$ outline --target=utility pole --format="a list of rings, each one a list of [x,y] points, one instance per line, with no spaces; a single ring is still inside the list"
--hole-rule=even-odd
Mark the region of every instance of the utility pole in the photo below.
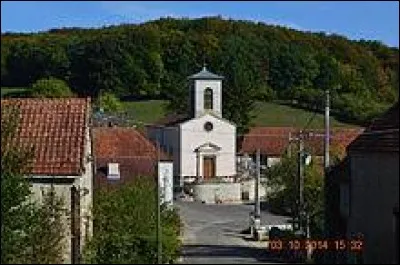
[[[260,176],[260,149],[257,149],[256,156],[256,173],[254,187],[254,195],[255,199],[254,206],[254,211],[250,213],[250,218],[251,220],[250,225],[250,229],[252,237],[257,239],[258,241],[258,234],[257,232],[260,227],[260,203],[259,196]]]
[[[259,195],[260,177],[260,149],[257,149],[256,166],[256,172],[255,191],[255,217],[256,227],[259,225],[260,221],[260,200]]]
[[[325,131],[324,150],[324,164],[325,174],[327,174],[327,170],[329,166],[330,160],[329,155],[329,151],[330,131],[330,105],[329,90],[326,90],[325,93],[326,97],[325,108]]]
[[[160,183],[160,177],[158,171],[160,170],[156,170],[157,178],[157,201],[156,199],[157,207],[157,234],[157,264],[162,264],[162,245],[161,220],[161,216],[160,197],[160,188],[161,190]],[[160,144],[158,140],[157,143],[157,169],[159,164],[160,158]]]
[[[298,188],[299,196],[298,213],[299,227],[301,231],[305,231],[303,229],[303,212],[304,200],[303,196],[304,182],[304,148],[303,137],[303,133],[304,132],[300,131],[299,135],[299,139],[298,166]]]

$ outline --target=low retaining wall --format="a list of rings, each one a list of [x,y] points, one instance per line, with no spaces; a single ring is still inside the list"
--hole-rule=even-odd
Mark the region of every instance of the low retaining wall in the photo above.
[[[198,184],[192,186],[194,200],[199,201],[206,203],[212,203],[241,202],[241,183],[202,183]]]
[[[254,201],[255,199],[255,180],[243,180],[241,183],[241,192],[242,200],[247,201]],[[266,189],[264,185],[260,184],[259,187],[259,195],[261,199],[264,199],[266,195]]]

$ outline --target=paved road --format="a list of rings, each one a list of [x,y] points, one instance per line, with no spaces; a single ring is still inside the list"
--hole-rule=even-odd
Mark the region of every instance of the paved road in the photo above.
[[[184,223],[184,230],[182,258],[182,263],[193,264],[221,264],[262,263],[278,263],[266,249],[266,244],[252,241],[248,239],[241,232],[249,227],[249,214],[254,207],[250,205],[208,205],[197,202],[192,202],[176,201],[175,204],[178,208]],[[285,223],[288,218],[271,214],[263,210],[261,217],[262,224],[280,224]]]

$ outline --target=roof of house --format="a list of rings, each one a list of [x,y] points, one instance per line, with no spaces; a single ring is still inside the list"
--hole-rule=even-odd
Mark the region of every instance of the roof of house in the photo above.
[[[290,133],[294,133],[296,129],[289,127],[252,127],[247,134],[244,135],[242,140],[241,145],[238,149],[240,153],[254,153],[258,149],[260,149],[261,154],[274,155],[281,155],[285,150],[289,141],[289,137]]]
[[[90,98],[84,98],[37,99],[29,98],[24,98],[22,99],[11,99],[1,100],[2,107],[9,106],[13,106],[18,108],[20,118],[15,137],[15,143],[19,146],[33,145],[35,149],[32,166],[29,173],[35,175],[48,175],[52,176],[65,175],[80,175],[83,170],[85,139],[85,133],[88,125],[90,106]]]
[[[294,138],[298,136],[298,129],[291,127],[252,127],[248,133],[244,135],[239,148],[239,153],[254,153],[258,149],[260,149],[261,154],[272,156],[280,156],[285,152],[289,144],[290,137]],[[304,139],[304,147],[306,151],[319,156],[323,155],[324,149],[324,130],[306,130],[305,133],[309,136]],[[363,131],[359,129],[335,129],[331,131],[331,144],[344,148],[358,135]]]
[[[212,80],[223,80],[224,78],[224,77],[210,72],[207,70],[205,66],[203,66],[202,70],[199,72],[188,77],[188,79],[195,79]]]
[[[108,163],[118,163],[120,170],[120,181],[117,183],[125,183],[134,180],[139,176],[148,177],[154,177],[158,155],[157,149],[151,141],[134,128],[110,127],[93,128],[93,137],[95,160],[97,171],[95,179],[95,184],[96,188],[115,182],[107,180],[107,167]],[[167,160],[170,158],[160,149],[159,155],[161,160]]]
[[[373,121],[369,127],[365,131],[365,132],[358,137],[349,145],[348,150],[350,152],[399,152],[399,104],[398,102],[390,108],[380,117]]]

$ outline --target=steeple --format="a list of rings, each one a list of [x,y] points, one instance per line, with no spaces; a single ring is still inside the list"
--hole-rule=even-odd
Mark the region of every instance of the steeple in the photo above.
[[[188,79],[192,80],[192,86],[190,90],[190,101],[192,113],[192,116],[198,117],[205,113],[211,113],[219,117],[222,117],[222,81],[225,77],[212,73],[207,70],[205,60],[203,63],[203,67],[201,71],[188,77]]]

